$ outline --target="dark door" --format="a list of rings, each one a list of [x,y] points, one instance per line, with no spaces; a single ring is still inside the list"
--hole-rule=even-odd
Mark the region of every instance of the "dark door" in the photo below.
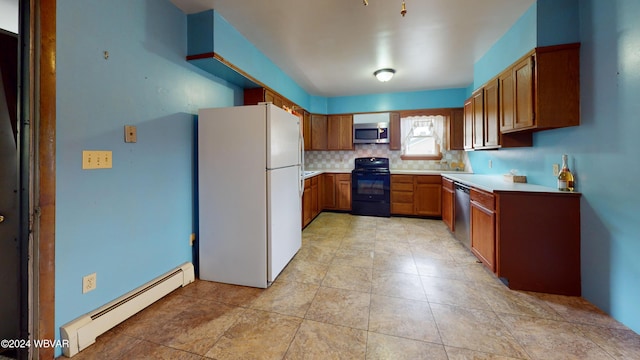
[[[0,195],[0,288],[2,292],[0,299],[0,339],[19,339],[19,259],[18,234],[19,225],[18,196],[17,184],[18,180],[17,133],[17,117],[16,112],[17,106],[18,42],[17,35],[0,30]],[[0,348],[0,353],[5,350]],[[11,356],[11,353],[4,353]]]

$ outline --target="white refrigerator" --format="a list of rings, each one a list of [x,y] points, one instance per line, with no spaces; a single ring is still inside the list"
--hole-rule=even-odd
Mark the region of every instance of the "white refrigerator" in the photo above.
[[[269,103],[259,105],[222,108],[200,109],[198,120],[199,264],[199,279],[247,286],[265,288],[271,284],[301,247],[301,232],[302,158],[303,144],[299,118]]]

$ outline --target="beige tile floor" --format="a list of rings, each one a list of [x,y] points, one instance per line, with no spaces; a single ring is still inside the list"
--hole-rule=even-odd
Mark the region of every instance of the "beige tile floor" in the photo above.
[[[98,338],[97,343],[77,355],[75,359],[450,359],[640,359],[640,337],[581,298],[512,291],[505,287],[473,257],[471,253],[451,236],[441,221],[421,219],[360,217],[347,214],[323,213],[303,231],[303,247],[272,286],[267,290],[200,281],[178,290]]]

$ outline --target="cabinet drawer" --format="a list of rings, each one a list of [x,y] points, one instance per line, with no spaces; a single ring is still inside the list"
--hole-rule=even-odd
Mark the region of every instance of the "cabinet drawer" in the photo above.
[[[413,184],[414,175],[391,175],[391,182],[394,183],[409,183]]]
[[[413,182],[409,183],[399,183],[391,181],[391,190],[400,191],[402,191],[413,192],[414,188],[414,186]]]
[[[441,184],[441,176],[437,175],[418,175],[420,176],[415,176],[416,183],[419,184]]]
[[[397,191],[391,191],[391,202],[394,203],[408,203],[413,204],[414,199],[413,194],[413,192]]]
[[[442,178],[442,186],[447,189],[454,191],[454,185],[453,181],[450,180],[446,178]]]
[[[494,198],[493,194],[475,188],[471,188],[470,193],[470,200],[476,202],[488,210],[493,211],[494,209]]]

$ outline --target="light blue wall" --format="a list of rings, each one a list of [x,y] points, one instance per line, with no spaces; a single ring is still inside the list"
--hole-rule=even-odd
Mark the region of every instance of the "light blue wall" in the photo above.
[[[389,93],[354,96],[338,97],[328,98],[328,104],[327,113],[332,114],[366,112],[373,112],[399,110],[426,109],[433,108],[462,107],[466,96],[466,89],[461,88],[459,89],[451,89],[424,91],[397,93]]]
[[[640,192],[634,190],[640,177],[640,158],[637,146],[640,123],[637,118],[640,113],[640,79],[638,71],[640,67],[640,23],[636,20],[640,15],[640,3],[636,0],[579,0],[579,16],[581,48],[581,125],[577,127],[544,131],[534,135],[534,147],[525,149],[469,152],[469,158],[475,172],[500,174],[510,169],[519,169],[531,182],[552,187],[556,185],[552,172],[552,163],[560,163],[563,152],[569,154],[571,170],[575,171],[577,190],[582,193],[581,208],[581,247],[583,296],[635,331],[640,333],[640,263],[637,259],[640,252]],[[487,167],[490,159],[494,167]]]
[[[231,106],[242,102],[242,91],[185,62],[186,50],[186,16],[167,0],[57,0],[57,42],[56,239],[55,310],[56,332],[59,326],[118,297],[192,258],[192,249],[189,243],[190,234],[195,232],[194,141],[197,109],[201,107]],[[81,170],[82,150],[113,150],[113,169]],[[97,289],[86,294],[81,293],[82,276],[97,272]],[[138,143],[123,143],[124,124],[137,125]],[[110,52],[107,60],[103,55],[104,50]]]
[[[204,12],[188,15],[188,29],[189,33],[188,48],[189,55],[196,55],[210,52],[214,52],[232,64],[300,106],[308,109],[310,104],[309,95],[296,83],[230,24],[217,11],[209,10]]]

